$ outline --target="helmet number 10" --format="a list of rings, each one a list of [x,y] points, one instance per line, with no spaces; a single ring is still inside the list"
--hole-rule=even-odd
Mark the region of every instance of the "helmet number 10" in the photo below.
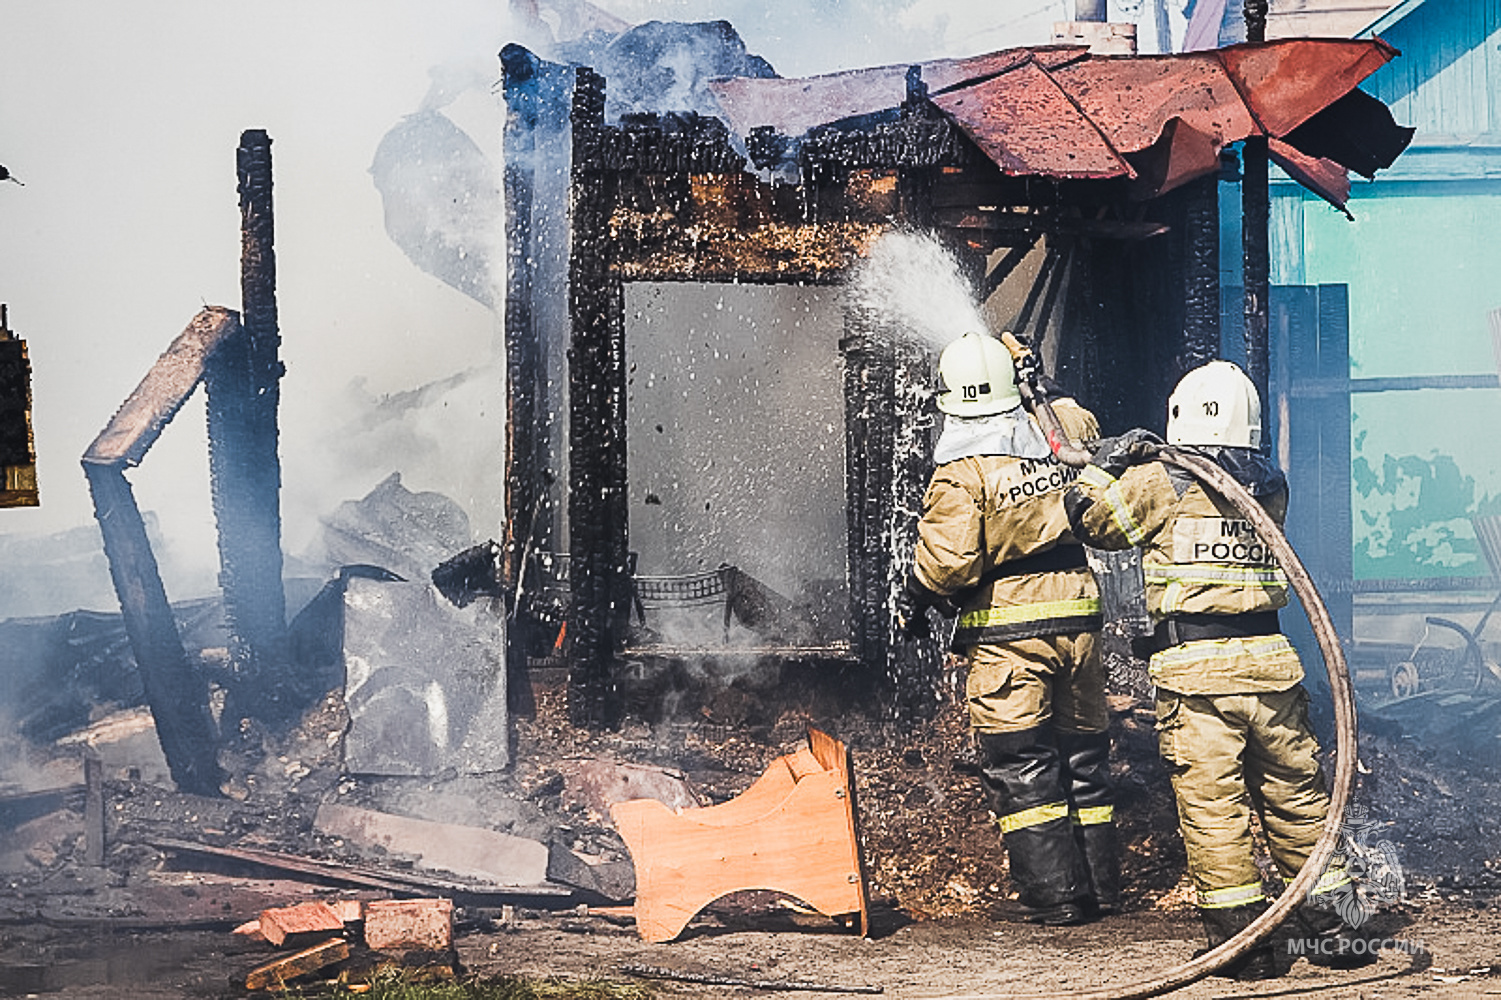
[[[1208,416],[1218,416],[1219,410],[1219,403],[1215,400],[1209,400],[1203,402],[1204,413]]]

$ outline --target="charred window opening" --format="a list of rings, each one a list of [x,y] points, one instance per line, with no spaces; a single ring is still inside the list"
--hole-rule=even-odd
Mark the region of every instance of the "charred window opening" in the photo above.
[[[731,566],[768,590],[780,613],[735,603],[750,599],[746,580],[732,576],[721,617],[684,616],[663,605],[643,622],[651,641],[669,646],[754,647],[841,652],[848,649],[845,531],[844,411],[839,348],[841,321],[837,288],[635,283],[627,286],[627,453],[630,545],[641,577],[683,577]]]

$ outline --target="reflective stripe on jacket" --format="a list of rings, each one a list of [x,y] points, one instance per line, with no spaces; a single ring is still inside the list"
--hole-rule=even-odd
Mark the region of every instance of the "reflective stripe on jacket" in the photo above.
[[[957,649],[981,643],[1098,630],[1101,624],[1097,586],[1081,557],[1069,568],[1026,573],[1027,564],[1018,562],[1063,546],[1078,547],[1063,509],[1062,495],[1078,473],[1053,458],[1027,459],[1001,455],[980,455],[956,459],[937,467],[924,497],[913,568],[918,581],[933,591],[956,598],[961,605],[952,645]],[[1092,440],[1099,433],[1094,416],[1071,400],[1059,400],[1053,405],[1065,429],[1074,440]]]

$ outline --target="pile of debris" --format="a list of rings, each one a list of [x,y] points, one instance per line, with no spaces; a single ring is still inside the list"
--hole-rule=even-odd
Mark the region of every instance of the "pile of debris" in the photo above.
[[[440,899],[375,900],[341,899],[305,902],[288,907],[267,908],[259,917],[236,928],[234,932],[289,953],[253,968],[244,978],[246,990],[284,989],[289,982],[341,963],[340,984],[363,983],[375,977],[397,971],[420,980],[454,979],[460,968],[453,946],[453,901]]]

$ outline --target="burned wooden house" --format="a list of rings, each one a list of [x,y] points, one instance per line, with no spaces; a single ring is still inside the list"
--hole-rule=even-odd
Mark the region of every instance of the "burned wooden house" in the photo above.
[[[805,79],[741,76],[709,82],[715,113],[612,107],[608,80],[588,67],[549,62],[516,45],[503,51],[506,104],[508,425],[507,534],[499,556],[504,584],[518,601],[513,659],[566,661],[573,717],[587,723],[610,719],[621,672],[653,659],[705,652],[650,628],[645,605],[717,600],[755,636],[738,655],[839,666],[893,710],[931,702],[938,650],[896,640],[888,613],[930,461],[932,348],[842,290],[882,236],[906,230],[929,234],[950,251],[992,321],[1037,345],[1049,370],[1112,428],[1159,424],[1161,402],[1183,371],[1221,353],[1219,197],[1223,179],[1237,173],[1236,142],[1260,143],[1284,170],[1339,206],[1347,194],[1346,169],[1368,174],[1397,156],[1409,135],[1356,84],[1396,54],[1382,42],[1293,40],[1171,56],[1113,57],[1065,44]],[[1250,345],[1249,368],[1266,385],[1265,340]],[[729,532],[715,522],[739,501],[744,526]]]

